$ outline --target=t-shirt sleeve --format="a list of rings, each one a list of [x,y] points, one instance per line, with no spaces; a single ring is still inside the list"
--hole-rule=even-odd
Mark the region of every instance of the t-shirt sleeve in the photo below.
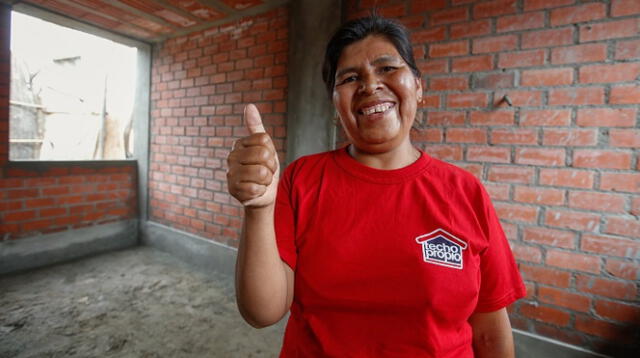
[[[482,212],[480,217],[484,219],[483,230],[489,245],[481,255],[481,280],[479,298],[475,312],[491,312],[505,307],[526,295],[526,290],[509,245],[490,198],[480,183],[482,206]]]
[[[283,261],[295,271],[297,261],[297,253],[295,245],[295,226],[294,211],[292,203],[291,187],[292,179],[292,169],[293,165],[290,165],[284,172],[279,182],[275,210],[275,226],[276,240],[280,256]]]

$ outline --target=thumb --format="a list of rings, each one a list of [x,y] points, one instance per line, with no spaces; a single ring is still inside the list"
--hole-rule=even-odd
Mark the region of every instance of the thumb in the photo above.
[[[254,104],[248,104],[244,109],[244,119],[245,125],[249,131],[250,134],[259,133],[265,133],[265,131],[261,118],[260,114],[257,108]]]

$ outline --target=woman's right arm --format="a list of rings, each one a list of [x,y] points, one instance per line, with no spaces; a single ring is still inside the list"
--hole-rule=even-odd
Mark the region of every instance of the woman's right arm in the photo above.
[[[279,321],[288,311],[292,301],[294,274],[292,269],[281,260],[275,239],[274,212],[279,172],[279,165],[274,145],[269,135],[265,132],[258,112],[255,106],[249,104],[245,109],[244,120],[251,135],[237,141],[228,158],[229,169],[227,175],[229,193],[244,205],[245,215],[236,266],[236,294],[239,310],[244,319],[253,326],[258,328],[271,325]]]

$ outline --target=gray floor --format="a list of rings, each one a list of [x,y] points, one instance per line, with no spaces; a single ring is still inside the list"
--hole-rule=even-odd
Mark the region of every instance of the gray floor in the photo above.
[[[215,274],[206,275],[167,254],[148,247],[138,247],[128,250],[113,252],[90,258],[16,274],[0,276],[0,357],[251,357],[276,357],[281,344],[284,322],[266,329],[256,330],[245,323],[238,314],[234,299],[231,278]]]

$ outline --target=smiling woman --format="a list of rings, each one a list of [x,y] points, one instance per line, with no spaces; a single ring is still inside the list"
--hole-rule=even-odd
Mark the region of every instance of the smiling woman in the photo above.
[[[244,117],[251,135],[238,141],[229,156],[228,186],[230,193],[245,205],[244,229],[239,248],[236,275],[236,290],[239,310],[249,323],[259,328],[275,323],[291,310],[280,357],[437,357],[442,358],[513,357],[513,343],[506,307],[526,293],[504,233],[485,190],[476,178],[461,169],[430,157],[412,145],[409,135],[423,91],[406,30],[400,24],[378,17],[368,17],[344,24],[329,42],[322,74],[350,143],[346,148],[300,158],[287,167],[281,180],[273,143],[261,124],[260,115],[252,104],[247,107]]]

